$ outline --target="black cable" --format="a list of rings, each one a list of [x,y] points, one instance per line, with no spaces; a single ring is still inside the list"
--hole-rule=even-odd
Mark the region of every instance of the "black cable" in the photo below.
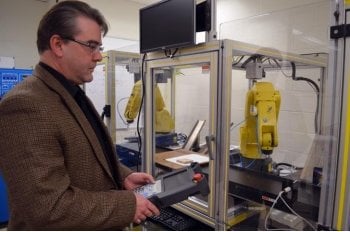
[[[178,48],[177,48],[172,52],[171,53],[171,49],[164,49],[164,53],[166,57],[171,58],[173,58],[177,52],[178,50]],[[168,53],[169,51],[169,55]]]
[[[305,56],[310,55],[318,56],[321,55],[328,55],[328,53],[324,52],[318,52],[314,53],[300,53],[299,55]]]
[[[183,144],[187,141],[187,135],[183,133],[178,133],[177,136],[177,142]]]
[[[276,59],[272,59],[276,65],[277,65],[284,76],[290,78],[293,76],[293,72],[291,76],[287,75],[283,70],[281,65],[280,65]],[[268,60],[270,65],[272,65],[271,61],[270,63],[270,57]],[[295,69],[294,67],[294,71],[295,73]]]
[[[169,56],[167,52],[169,50],[165,49],[164,50],[164,54],[166,57],[170,57]]]
[[[245,56],[244,55],[242,56],[237,60],[239,61],[236,61],[236,62],[232,64],[232,67],[240,63]]]
[[[241,68],[245,68],[246,65],[250,62],[258,60],[262,61],[261,60],[261,58],[264,56],[257,54],[255,54],[251,56],[246,60],[242,63]]]
[[[145,59],[147,55],[147,53],[145,53],[142,58],[141,69],[141,73],[140,77],[142,84],[142,93],[141,100],[138,117],[137,118],[137,125],[138,143],[138,149],[137,164],[136,169],[137,167],[137,171],[139,171],[139,164],[142,162],[141,157],[141,152],[142,144],[140,128],[140,118],[143,102],[145,90],[144,79],[144,67]]]
[[[105,105],[103,108],[101,116],[102,121],[103,121],[105,116],[109,118],[111,117],[111,106],[109,105]]]
[[[170,55],[170,58],[173,58],[177,52],[178,50],[178,48],[176,48],[174,52]]]
[[[299,170],[303,168],[299,167],[298,167],[291,164],[290,163],[280,162],[281,163],[276,163],[275,166],[277,170],[280,166],[286,166],[284,167],[292,168],[296,170]]]
[[[303,77],[295,77],[294,80],[299,81],[305,81],[311,83],[315,88],[318,94],[320,91],[318,85],[313,80]]]
[[[124,119],[121,114],[120,112],[119,105],[122,100],[130,99],[128,98],[130,97],[126,97],[122,98],[118,101],[116,106],[117,110],[117,112],[124,125],[126,125],[127,127],[128,124]]]
[[[278,163],[277,162],[276,167],[277,167],[282,165],[291,167],[295,167],[293,165],[288,163],[282,162]]]
[[[317,97],[316,107],[314,119],[314,125],[316,135],[319,132],[318,123],[319,107],[320,89],[316,82],[308,78],[302,77],[297,77],[296,74],[296,66],[294,62],[290,62],[292,67],[292,79],[296,81],[305,81],[312,85],[315,88]]]
[[[294,62],[290,62],[292,67],[292,78],[293,80],[296,76],[296,66]]]
[[[296,77],[292,79],[296,81],[305,81],[313,85],[316,90],[316,108],[315,112],[314,121],[315,133],[317,134],[319,131],[318,124],[319,106],[320,90],[318,86],[313,80],[303,77]]]

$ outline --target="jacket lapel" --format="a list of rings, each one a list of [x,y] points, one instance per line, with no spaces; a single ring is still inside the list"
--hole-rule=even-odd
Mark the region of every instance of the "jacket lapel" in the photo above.
[[[106,172],[113,182],[114,182],[112,175],[101,146],[97,137],[94,131],[89,122],[74,99],[69,93],[52,75],[39,65],[36,65],[33,75],[42,80],[48,87],[56,92],[61,98],[80,126],[85,135],[90,143],[91,146],[94,151],[94,153]]]

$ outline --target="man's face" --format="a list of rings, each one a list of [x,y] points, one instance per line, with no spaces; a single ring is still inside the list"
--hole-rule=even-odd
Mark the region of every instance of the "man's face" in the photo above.
[[[93,78],[92,74],[97,63],[102,60],[101,52],[99,49],[101,45],[101,31],[99,25],[94,21],[88,18],[84,17],[78,17],[76,22],[80,32],[68,41],[65,45],[63,51],[62,63],[61,63],[64,74],[69,81],[75,84],[82,84],[86,82],[91,82]]]

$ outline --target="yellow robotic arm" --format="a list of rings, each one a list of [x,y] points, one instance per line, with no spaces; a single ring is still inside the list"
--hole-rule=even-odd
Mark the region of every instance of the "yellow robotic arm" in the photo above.
[[[125,110],[124,115],[128,123],[132,123],[138,114],[140,108],[141,100],[141,81],[137,81],[134,85],[126,107]]]
[[[251,159],[262,159],[266,158],[262,154],[268,155],[272,154],[273,148],[278,146],[277,122],[280,106],[280,96],[279,91],[275,90],[274,86],[268,82],[255,82],[252,88],[247,93],[245,109],[245,124],[240,129],[240,147],[242,156]]]
[[[157,84],[155,91],[156,104],[155,125],[155,131],[158,133],[167,133],[172,131],[175,127],[174,121],[171,116],[167,109],[166,110],[164,101],[159,88]],[[132,123],[138,114],[140,109],[141,99],[142,95],[142,84],[141,79],[135,83],[133,88],[125,110],[124,115],[128,123]]]

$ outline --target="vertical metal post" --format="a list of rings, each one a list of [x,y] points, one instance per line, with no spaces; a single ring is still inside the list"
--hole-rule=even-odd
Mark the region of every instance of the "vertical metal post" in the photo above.
[[[217,40],[217,16],[216,18],[217,10],[217,0],[208,0],[210,4],[211,16],[211,30],[208,32],[206,32],[206,42],[209,42],[213,40]]]
[[[105,105],[110,105],[111,113],[111,117],[106,117],[106,125],[109,131],[111,136],[114,143],[116,143],[116,121],[115,92],[115,65],[116,61],[115,52],[111,51],[109,51],[108,50],[106,59],[107,59],[106,65],[105,86]]]
[[[350,173],[350,162],[349,158],[350,150],[350,108],[349,104],[350,100],[350,95],[349,91],[350,87],[350,57],[348,53],[350,48],[349,44],[350,40],[349,34],[344,33],[343,37],[338,39],[338,49],[342,51],[338,61],[340,69],[338,69],[338,74],[337,78],[343,79],[342,98],[342,105],[340,130],[339,157],[336,187],[333,228],[337,230],[350,230],[350,195],[349,197],[350,179],[349,177]],[[348,1],[345,7],[345,1],[339,4],[339,9],[341,22],[344,26],[350,23],[346,20],[350,18],[350,2]]]
[[[142,165],[142,170],[148,173],[155,175],[154,170],[154,160],[155,150],[154,131],[154,127],[155,123],[154,118],[154,103],[153,105],[154,99],[153,86],[154,82],[152,74],[152,70],[149,66],[146,59],[144,63],[144,70],[146,70],[143,77],[143,81],[145,93],[143,94],[144,98],[143,110],[144,114],[144,126],[142,135],[143,139],[142,138],[143,149],[142,158],[143,156]]]
[[[215,179],[216,183],[215,190],[215,215],[216,221],[215,230],[226,230],[228,222],[227,210],[228,208],[228,201],[229,155],[230,138],[229,133],[230,133],[231,103],[231,98],[230,96],[232,76],[231,68],[232,48],[230,47],[231,43],[225,43],[225,41],[221,41],[221,48],[218,55],[218,74],[216,90],[217,96],[217,111],[216,120],[217,128],[215,144],[216,144],[215,151],[216,152],[215,159]]]
[[[344,176],[342,176],[344,169],[344,162],[347,158],[348,154],[342,154],[343,144],[349,142],[343,137],[344,133],[343,125],[344,124],[344,112],[342,112],[346,107],[344,108],[344,83],[344,38],[330,39],[330,50],[328,67],[328,74],[325,80],[325,85],[322,103],[323,105],[329,107],[322,115],[321,131],[323,135],[328,137],[328,142],[325,153],[329,155],[324,158],[322,185],[319,210],[318,224],[326,228],[331,229],[344,230],[343,225],[343,220],[344,206],[341,197],[345,190],[342,186],[346,186],[344,182]],[[331,26],[345,24],[344,5],[344,1],[331,0]]]

